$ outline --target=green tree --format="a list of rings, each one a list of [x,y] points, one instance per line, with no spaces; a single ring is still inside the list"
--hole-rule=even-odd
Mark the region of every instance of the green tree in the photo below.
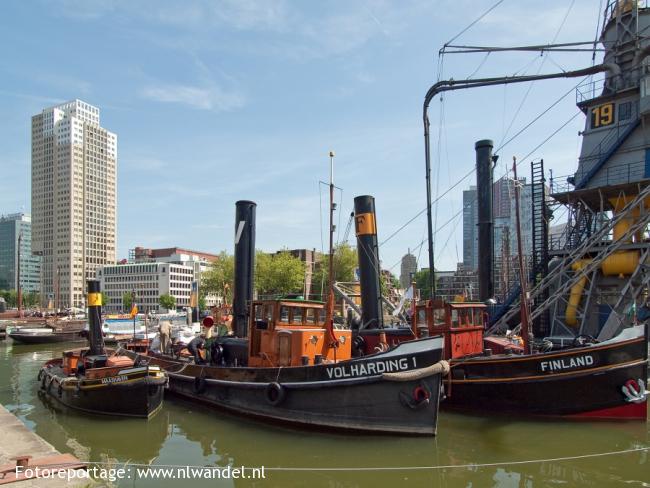
[[[216,261],[212,265],[210,269],[201,275],[201,283],[200,289],[203,293],[208,294],[212,293],[222,297],[226,303],[232,303],[232,293],[234,278],[234,256],[222,251]]]
[[[333,272],[335,282],[351,282],[356,280],[355,275],[355,270],[358,266],[358,258],[356,250],[346,243],[338,246],[334,249]],[[312,294],[319,295],[326,298],[328,286],[329,260],[329,255],[324,255],[313,275],[312,280]]]
[[[8,308],[13,308],[17,306],[17,295],[16,290],[10,289],[12,290],[4,290],[0,291],[0,295],[4,298]]]
[[[176,306],[176,301],[175,297],[174,297],[169,294],[164,294],[159,297],[159,303],[162,308],[169,310],[175,310]]]
[[[133,302],[133,297],[131,292],[124,292],[122,296],[123,310],[127,311],[125,312],[130,312]]]
[[[275,294],[284,295],[292,293],[302,293],[304,284],[305,272],[305,265],[300,259],[293,256],[288,251],[283,251],[276,254],[272,255],[257,251],[256,256],[255,285],[259,295],[270,295]]]
[[[24,293],[23,296],[23,305],[25,308],[29,308],[37,306],[40,302],[40,295],[38,292],[34,291],[29,291],[31,292]]]
[[[102,307],[106,307],[109,304],[110,300],[110,299],[107,293],[103,292],[101,292],[102,306]]]
[[[420,296],[423,299],[429,299],[431,296],[431,289],[429,281],[429,270],[425,268],[415,273],[414,279],[417,288],[420,292]]]

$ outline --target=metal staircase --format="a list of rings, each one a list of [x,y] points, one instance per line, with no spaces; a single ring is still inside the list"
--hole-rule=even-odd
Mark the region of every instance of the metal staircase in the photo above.
[[[536,286],[548,273],[548,219],[547,196],[544,173],[544,162],[543,159],[531,162],[532,231],[532,283]],[[548,335],[548,313],[544,313],[533,322],[533,329],[536,336]],[[541,294],[532,305],[537,307],[538,301],[540,302],[548,298],[548,292]]]
[[[615,215],[596,230],[591,237],[573,249],[564,257],[563,262],[551,271],[537,284],[530,290],[529,297],[536,305],[531,312],[530,320],[534,320],[539,317],[560,299],[567,294],[576,283],[584,276],[589,276],[599,269],[604,260],[629,242],[636,233],[644,230],[650,223],[650,211],[643,212],[640,216],[616,242],[609,241],[602,247],[597,245],[608,237],[615,225],[625,219],[629,219],[632,209],[643,205],[644,201],[650,197],[650,185],[646,185],[634,199],[625,206],[623,210]],[[507,329],[509,323],[519,314],[519,307],[512,307],[489,329],[488,334],[501,333]],[[578,272],[572,271],[572,265],[586,255],[590,255],[591,261]],[[557,284],[557,288],[545,299],[544,294],[549,294],[552,284]]]

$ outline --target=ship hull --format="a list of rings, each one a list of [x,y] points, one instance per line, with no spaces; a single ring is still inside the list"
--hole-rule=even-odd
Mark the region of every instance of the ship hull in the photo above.
[[[50,367],[44,366],[39,374],[40,386],[41,391],[48,397],[72,409],[94,414],[116,416],[148,418],[155,414],[162,405],[166,380],[164,376],[146,367],[129,368],[101,378],[89,379],[65,376],[60,368],[50,363]]]
[[[584,418],[645,420],[647,416],[647,398],[646,383],[648,376],[647,338],[643,331],[643,326],[629,329],[626,337],[594,345],[555,352],[535,354],[524,356],[497,356],[451,360],[451,375],[445,383],[447,397],[443,403],[443,408],[506,415],[554,416]]]
[[[79,331],[75,332],[68,332],[58,333],[54,332],[50,334],[34,333],[10,333],[9,337],[15,342],[23,344],[44,344],[70,342],[85,342],[86,338],[81,335]]]
[[[391,351],[361,358],[321,365],[277,368],[215,367],[194,365],[158,356],[151,357],[151,364],[159,365],[169,376],[169,390],[177,395],[238,414],[254,417],[272,422],[286,423],[307,428],[431,436],[436,434],[441,384],[441,372],[407,380],[404,375],[421,372],[439,362],[442,355],[442,339],[430,338],[425,340],[403,343]]]

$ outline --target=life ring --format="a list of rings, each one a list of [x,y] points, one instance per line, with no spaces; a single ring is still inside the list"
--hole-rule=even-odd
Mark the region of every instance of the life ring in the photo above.
[[[195,377],[193,388],[194,393],[197,394],[201,394],[205,391],[207,384],[205,378],[199,377]]]
[[[277,382],[273,382],[268,384],[265,390],[265,395],[267,400],[271,405],[275,406],[279,404],[284,400],[286,393],[285,389],[282,385]]]
[[[428,401],[430,397],[429,392],[423,387],[419,385],[415,388],[414,388],[412,396],[413,396],[413,401],[417,404],[421,404]]]

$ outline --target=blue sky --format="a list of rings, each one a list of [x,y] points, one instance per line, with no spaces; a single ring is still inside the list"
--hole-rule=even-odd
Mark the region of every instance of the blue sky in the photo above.
[[[100,108],[103,126],[118,134],[118,256],[123,257],[136,245],[151,247],[180,246],[209,252],[232,251],[235,200],[248,199],[258,202],[257,248],[270,251],[282,248],[321,248],[319,180],[329,179],[328,150],[336,151],[335,184],[341,188],[341,237],[356,195],[371,194],[376,200],[380,243],[425,207],[424,158],[421,115],[423,95],[439,74],[438,49],[491,6],[496,0],[312,1],[267,0],[185,1],[4,0],[0,6],[0,214],[30,207],[30,117],[53,104],[77,97]],[[514,156],[523,157],[577,112],[572,88],[579,80],[562,80],[453,93],[433,102],[430,112],[434,162],[434,197],[464,176],[474,166],[474,142],[480,139],[506,140],[564,94],[569,93],[555,108],[502,150],[496,176],[504,175]],[[478,45],[515,45],[594,40],[600,3],[592,0],[505,1],[455,42]],[[571,70],[591,65],[591,53],[568,54],[494,53],[444,56],[442,79]],[[436,213],[439,230],[436,245],[436,268],[453,269],[462,256],[462,220],[453,217],[460,209],[463,189],[474,183],[474,176],[441,199]],[[557,176],[575,170],[584,119],[581,114],[526,160],[542,157]],[[383,265],[399,274],[399,258],[425,237],[426,222],[423,215],[379,248]],[[426,251],[423,247],[419,264],[426,266]],[[323,219],[327,207],[322,187]],[[519,171],[528,176],[528,162]]]

